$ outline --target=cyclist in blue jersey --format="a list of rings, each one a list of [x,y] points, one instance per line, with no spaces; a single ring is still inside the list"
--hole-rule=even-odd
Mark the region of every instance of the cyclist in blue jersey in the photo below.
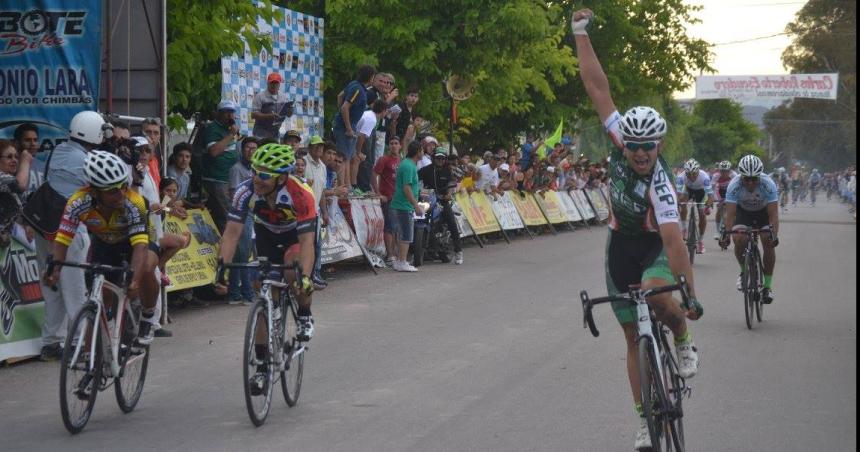
[[[694,159],[689,159],[684,166],[684,172],[678,177],[677,182],[679,193],[681,223],[682,231],[686,232],[687,201],[706,204],[707,210],[700,204],[696,205],[698,213],[699,240],[698,240],[696,253],[701,255],[704,251],[704,245],[702,239],[705,233],[707,224],[707,216],[713,205],[714,199],[710,176],[704,171],[700,170],[700,164]]]
[[[763,173],[763,162],[754,155],[747,155],[741,159],[738,168],[740,175],[734,178],[727,188],[725,220],[725,231],[734,231],[752,228],[770,230],[770,234],[764,234],[760,236],[763,248],[764,286],[762,293],[762,303],[769,304],[774,301],[774,293],[772,287],[772,279],[775,266],[775,248],[778,244],[779,214],[779,199],[777,187],[771,178]],[[734,251],[741,270],[737,283],[738,290],[742,290],[742,275],[744,270],[743,253],[749,238],[743,234],[731,234],[735,246]],[[728,245],[728,232],[724,232],[721,243]]]

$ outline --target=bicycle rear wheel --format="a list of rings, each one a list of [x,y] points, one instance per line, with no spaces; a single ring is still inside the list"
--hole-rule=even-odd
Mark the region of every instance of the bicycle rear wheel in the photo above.
[[[663,386],[657,370],[658,364],[654,358],[650,337],[640,337],[638,344],[639,369],[640,379],[640,387],[643,410],[649,432],[652,445],[652,452],[659,452],[663,450],[661,444],[665,434],[665,430],[663,422],[663,412],[662,401],[664,397]]]
[[[141,320],[139,313],[134,311],[127,303],[121,329],[122,334],[118,356],[120,367],[120,375],[115,378],[115,393],[118,405],[125,414],[133,411],[141,396],[145,381],[149,358],[149,346],[142,346],[135,344],[135,341]]]
[[[296,339],[298,324],[294,305],[290,302],[288,305],[289,316],[284,316],[284,322],[283,326],[284,336],[284,358],[285,366],[280,376],[282,391],[287,405],[291,407],[295,406],[299,398],[303,376],[304,357],[306,350],[305,344]]]
[[[256,426],[262,425],[266,420],[271,404],[273,384],[273,373],[271,349],[271,337],[268,333],[268,316],[266,300],[258,298],[253,305],[249,313],[245,334],[243,364],[243,385],[247,410],[252,423]],[[259,338],[262,346],[258,355],[257,343]]]
[[[97,321],[96,316],[96,306],[87,303],[75,317],[66,339],[62,357],[60,372],[60,404],[62,417],[65,428],[72,434],[77,434],[85,427],[91,415],[99,388],[103,361],[100,337],[91,338]],[[89,367],[90,345],[92,340],[96,340],[94,362],[93,368]]]

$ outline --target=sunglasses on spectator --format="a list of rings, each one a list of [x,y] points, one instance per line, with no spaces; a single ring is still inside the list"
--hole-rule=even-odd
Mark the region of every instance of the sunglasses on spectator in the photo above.
[[[630,151],[634,152],[640,149],[646,152],[649,152],[655,150],[659,142],[655,141],[638,142],[632,141],[624,141],[624,147]]]
[[[259,170],[253,167],[251,170],[253,176],[258,178],[263,181],[266,181],[280,176],[280,174],[271,172],[267,172]]]

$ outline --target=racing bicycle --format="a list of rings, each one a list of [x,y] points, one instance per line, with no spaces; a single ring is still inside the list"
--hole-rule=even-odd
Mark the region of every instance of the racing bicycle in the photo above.
[[[637,285],[630,287],[628,293],[591,299],[584,290],[579,293],[583,307],[584,323],[595,337],[599,337],[599,332],[594,322],[592,308],[598,304],[612,302],[626,302],[636,306],[637,311],[638,325],[637,337],[641,396],[643,409],[652,443],[652,452],[668,451],[683,452],[685,449],[682,400],[691,396],[691,388],[679,374],[678,361],[669,342],[669,329],[656,318],[646,300],[650,296],[667,292],[680,291],[684,305],[688,305],[688,292],[686,278],[680,274],[678,284],[643,290]]]
[[[243,369],[244,391],[247,411],[254,426],[260,426],[265,422],[270,408],[274,385],[280,380],[282,391],[288,407],[294,407],[298,400],[302,383],[304,359],[308,346],[297,334],[299,326],[296,301],[288,283],[284,277],[283,270],[295,270],[296,282],[302,279],[301,266],[297,263],[285,265],[271,263],[265,256],[260,256],[258,261],[245,264],[222,263],[219,269],[218,281],[223,280],[223,269],[256,269],[262,285],[248,315],[244,340]],[[263,345],[264,351],[258,349],[257,345]],[[280,294],[273,295],[273,289]]]
[[[61,361],[60,378],[60,408],[65,427],[71,434],[77,434],[85,427],[92,413],[97,394],[113,384],[118,405],[124,413],[132,412],[141,398],[150,356],[149,345],[142,345],[136,342],[140,326],[142,309],[139,300],[129,301],[125,295],[125,288],[130,280],[131,274],[127,264],[121,267],[95,264],[56,261],[49,255],[46,274],[52,274],[55,265],[84,269],[87,275],[93,277],[88,299],[74,319],[66,339]],[[121,287],[107,280],[105,274],[120,273],[123,277]],[[102,291],[112,294],[115,301],[105,302]]]
[[[744,234],[750,236],[743,254],[744,270],[741,275],[742,289],[744,300],[745,321],[748,329],[752,329],[755,322],[762,322],[763,316],[763,305],[762,294],[764,270],[760,251],[758,246],[759,236],[762,232],[773,233],[768,229],[739,229],[731,232],[734,234]]]
[[[707,203],[701,202],[688,201],[684,203],[688,206],[688,217],[687,232],[685,242],[688,252],[691,266],[694,262],[694,258],[697,253],[698,242],[700,241],[698,215],[700,214],[699,210],[699,206],[703,206]]]

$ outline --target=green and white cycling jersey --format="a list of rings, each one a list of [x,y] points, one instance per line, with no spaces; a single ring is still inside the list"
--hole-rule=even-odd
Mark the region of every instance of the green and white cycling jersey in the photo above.
[[[640,176],[629,166],[623,152],[623,144],[620,126],[621,114],[615,110],[605,121],[605,128],[615,147],[610,156],[610,166],[609,170],[610,182],[611,215],[608,225],[612,230],[625,235],[657,234],[659,225],[679,222],[678,199],[674,185],[673,175],[663,156],[659,155],[651,174],[647,176]]]

